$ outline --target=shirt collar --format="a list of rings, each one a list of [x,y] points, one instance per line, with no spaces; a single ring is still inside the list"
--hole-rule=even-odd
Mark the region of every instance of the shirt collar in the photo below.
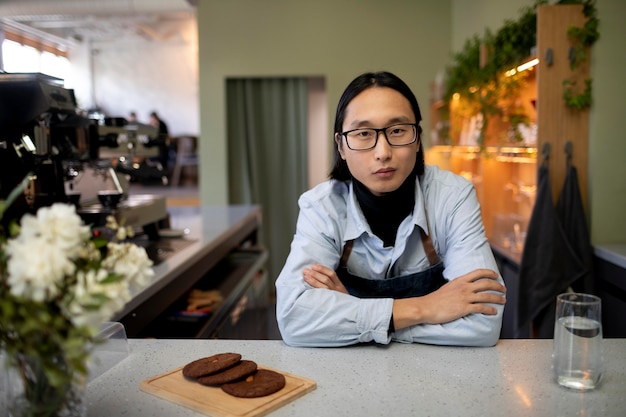
[[[365,233],[372,233],[370,228],[358,203],[354,190],[352,181],[350,179],[349,184],[349,190],[347,202],[347,212],[346,227],[344,237],[344,241],[353,240]]]
[[[364,233],[373,234],[357,201],[354,191],[352,181],[349,181],[349,192],[346,206],[347,210],[346,227],[343,241],[354,240]],[[415,185],[415,203],[412,215],[412,222],[424,230],[429,235],[428,221],[427,223],[425,208],[425,198],[422,190],[421,183],[425,178],[418,176]]]
[[[413,211],[413,223],[419,227],[427,233],[425,234],[430,234],[427,217],[426,216],[426,205],[425,196],[422,189],[422,184],[424,180],[425,175],[417,177],[415,188],[415,205]]]

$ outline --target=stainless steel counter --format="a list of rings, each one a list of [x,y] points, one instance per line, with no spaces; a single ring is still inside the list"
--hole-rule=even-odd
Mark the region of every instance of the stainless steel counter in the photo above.
[[[626,269],[626,242],[621,244],[614,244],[594,245],[594,252],[596,256],[614,264],[619,267]]]
[[[112,321],[122,321],[131,335],[135,332],[135,322],[139,328],[160,312],[159,307],[165,308],[162,304],[178,297],[191,285],[200,278],[211,268],[238,246],[250,235],[255,235],[261,222],[261,210],[259,206],[251,205],[230,205],[230,206],[174,207],[168,209],[170,216],[170,225],[172,229],[180,229],[185,231],[184,239],[188,240],[187,244],[179,250],[163,259],[164,260],[154,267],[155,274],[150,284],[145,288],[135,293],[124,309],[111,318]],[[136,308],[151,302],[155,306],[147,312],[143,309],[140,315]],[[157,295],[168,298],[156,300]],[[163,289],[168,289],[168,294],[163,294]]]
[[[596,288],[596,294],[602,298],[604,333],[612,337],[626,337],[626,322],[622,319],[626,314],[626,243],[617,243],[613,244],[594,245],[594,269]]]
[[[389,346],[369,345],[339,348],[292,348],[279,341],[205,340],[147,340],[129,339],[131,355],[88,385],[89,417],[130,416],[197,416],[202,415],[142,391],[138,387],[141,381],[181,366],[194,359],[220,352],[237,352],[259,364],[315,380],[318,388],[273,412],[271,416],[447,416],[481,417],[500,416],[623,416],[626,409],[626,339],[605,339],[606,374],[599,389],[584,394],[560,387],[553,381],[550,367],[552,340],[501,340],[494,348],[465,348],[393,343]]]

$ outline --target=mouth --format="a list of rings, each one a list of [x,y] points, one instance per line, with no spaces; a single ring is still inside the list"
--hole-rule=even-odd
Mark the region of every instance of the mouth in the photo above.
[[[382,168],[378,170],[374,172],[374,174],[379,177],[383,177],[384,178],[392,176],[395,172],[395,169],[391,168]]]

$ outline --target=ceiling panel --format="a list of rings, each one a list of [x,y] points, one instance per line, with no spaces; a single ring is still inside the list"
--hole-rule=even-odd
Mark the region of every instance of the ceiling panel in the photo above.
[[[126,39],[139,38],[150,40],[162,40],[176,31],[176,26],[195,16],[194,1],[184,0],[7,0],[0,0],[0,21],[11,30],[40,37],[48,37],[56,42],[66,41],[69,45],[86,41],[100,42],[116,40],[122,37]]]
[[[0,0],[0,16],[7,17],[11,17],[27,15],[52,15],[56,14],[91,15],[123,14],[144,13],[158,13],[192,11],[194,10],[193,2],[186,0],[57,0],[53,1],[47,0]]]

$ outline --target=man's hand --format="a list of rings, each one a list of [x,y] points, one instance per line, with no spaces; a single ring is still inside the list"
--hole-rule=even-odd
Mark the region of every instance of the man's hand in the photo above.
[[[505,304],[506,300],[504,295],[507,289],[497,281],[498,275],[495,271],[484,269],[478,269],[452,280],[437,290],[425,296],[394,300],[393,310],[394,326],[399,329],[418,324],[443,324],[474,313],[492,315],[497,314],[497,308],[486,304]],[[496,295],[492,292],[502,293]]]
[[[335,271],[319,264],[314,264],[309,268],[304,269],[303,274],[304,281],[315,288],[324,288],[337,291],[348,294],[348,292],[338,277]]]

